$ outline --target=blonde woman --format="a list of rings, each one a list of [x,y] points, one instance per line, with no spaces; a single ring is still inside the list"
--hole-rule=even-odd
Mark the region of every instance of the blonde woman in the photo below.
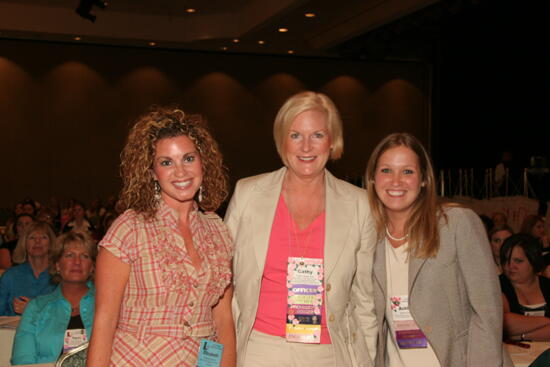
[[[386,137],[375,148],[369,160],[367,170],[368,197],[376,225],[378,236],[373,274],[376,311],[379,326],[377,366],[402,367],[438,367],[511,366],[511,361],[502,346],[502,301],[486,234],[478,215],[467,209],[439,204],[436,197],[434,176],[429,157],[421,143],[410,134],[396,133]]]
[[[235,240],[234,277],[235,291],[234,310],[237,327],[238,366],[252,367],[329,366],[371,366],[375,351],[376,327],[373,306],[371,272],[375,237],[365,191],[333,176],[325,167],[328,159],[338,159],[343,153],[342,123],[336,107],[326,95],[312,92],[303,92],[288,99],[278,112],[274,125],[275,145],[285,167],[276,171],[239,180],[225,218]]]
[[[34,222],[27,227],[25,231],[21,234],[16,248],[14,251],[14,261],[22,263],[21,264],[10,268],[4,273],[0,279],[0,316],[10,316],[22,314],[29,301],[37,296],[49,293],[54,290],[54,285],[51,284],[48,269],[50,265],[49,255],[51,248],[55,242],[55,235],[50,225],[44,222]]]

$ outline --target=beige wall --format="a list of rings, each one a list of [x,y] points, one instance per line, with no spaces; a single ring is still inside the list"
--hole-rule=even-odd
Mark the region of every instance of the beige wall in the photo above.
[[[428,85],[428,66],[415,63],[376,63],[309,58],[184,52],[164,50],[123,48],[0,40],[0,164],[2,175],[0,182],[0,207],[10,206],[28,194],[41,202],[54,195],[63,200],[73,196],[86,202],[98,195],[104,197],[119,190],[118,168],[120,152],[130,124],[152,104],[180,104],[185,111],[203,113],[207,118],[226,158],[232,181],[242,177],[274,169],[281,165],[275,150],[272,137],[272,122],[277,110],[288,96],[302,90],[309,89],[321,91],[333,98],[343,116],[345,137],[345,150],[343,158],[329,167],[339,177],[356,177],[363,172],[368,155],[378,140],[388,133],[396,131],[411,131],[428,144],[430,129]]]

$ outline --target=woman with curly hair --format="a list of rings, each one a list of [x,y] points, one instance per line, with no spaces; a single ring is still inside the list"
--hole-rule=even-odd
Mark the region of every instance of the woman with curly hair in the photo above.
[[[230,285],[231,271],[232,244],[229,233],[219,217],[211,211],[216,210],[227,195],[226,173],[222,163],[222,155],[200,116],[186,114],[180,110],[157,108],[139,119],[130,132],[127,143],[121,155],[123,187],[118,205],[125,212],[116,219],[101,242],[97,265],[96,280],[97,294],[93,333],[88,358],[88,366],[196,366],[201,338],[223,344],[222,366],[235,366],[235,337],[231,307],[232,289]]]

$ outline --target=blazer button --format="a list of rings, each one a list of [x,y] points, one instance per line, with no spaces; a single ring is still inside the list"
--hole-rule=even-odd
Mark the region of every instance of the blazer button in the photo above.
[[[326,290],[328,293],[331,289],[331,285],[329,282],[326,286]]]
[[[335,318],[333,314],[330,314],[329,316],[329,320],[330,322],[334,322]]]

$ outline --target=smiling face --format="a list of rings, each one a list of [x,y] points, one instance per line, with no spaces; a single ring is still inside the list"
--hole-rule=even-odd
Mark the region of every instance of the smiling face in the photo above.
[[[50,246],[50,239],[47,233],[41,229],[37,229],[29,233],[26,240],[26,249],[28,257],[44,257],[48,255]]]
[[[202,182],[203,174],[201,159],[194,143],[186,136],[182,135],[174,138],[167,138],[159,140],[156,145],[155,154],[152,167],[152,173],[154,178],[159,184],[161,188],[161,196],[167,205],[175,209],[179,209],[184,205],[191,205],[192,201]]]
[[[410,148],[403,146],[398,146],[389,149],[380,155],[376,167],[374,178],[374,185],[377,196],[384,205],[386,212],[390,217],[397,215],[408,218],[412,207],[420,193],[422,184],[418,156]]]
[[[289,129],[285,143],[285,156],[288,166],[289,172],[297,177],[306,179],[315,177],[322,174],[330,154],[331,140],[327,126],[327,119],[325,113],[315,110],[307,110],[297,115],[294,119]]]
[[[94,267],[93,265],[93,261],[85,246],[78,242],[71,242],[66,245],[60,259],[56,264],[56,268],[61,278],[62,282],[67,283],[67,282],[74,283],[84,283],[89,279]]]

